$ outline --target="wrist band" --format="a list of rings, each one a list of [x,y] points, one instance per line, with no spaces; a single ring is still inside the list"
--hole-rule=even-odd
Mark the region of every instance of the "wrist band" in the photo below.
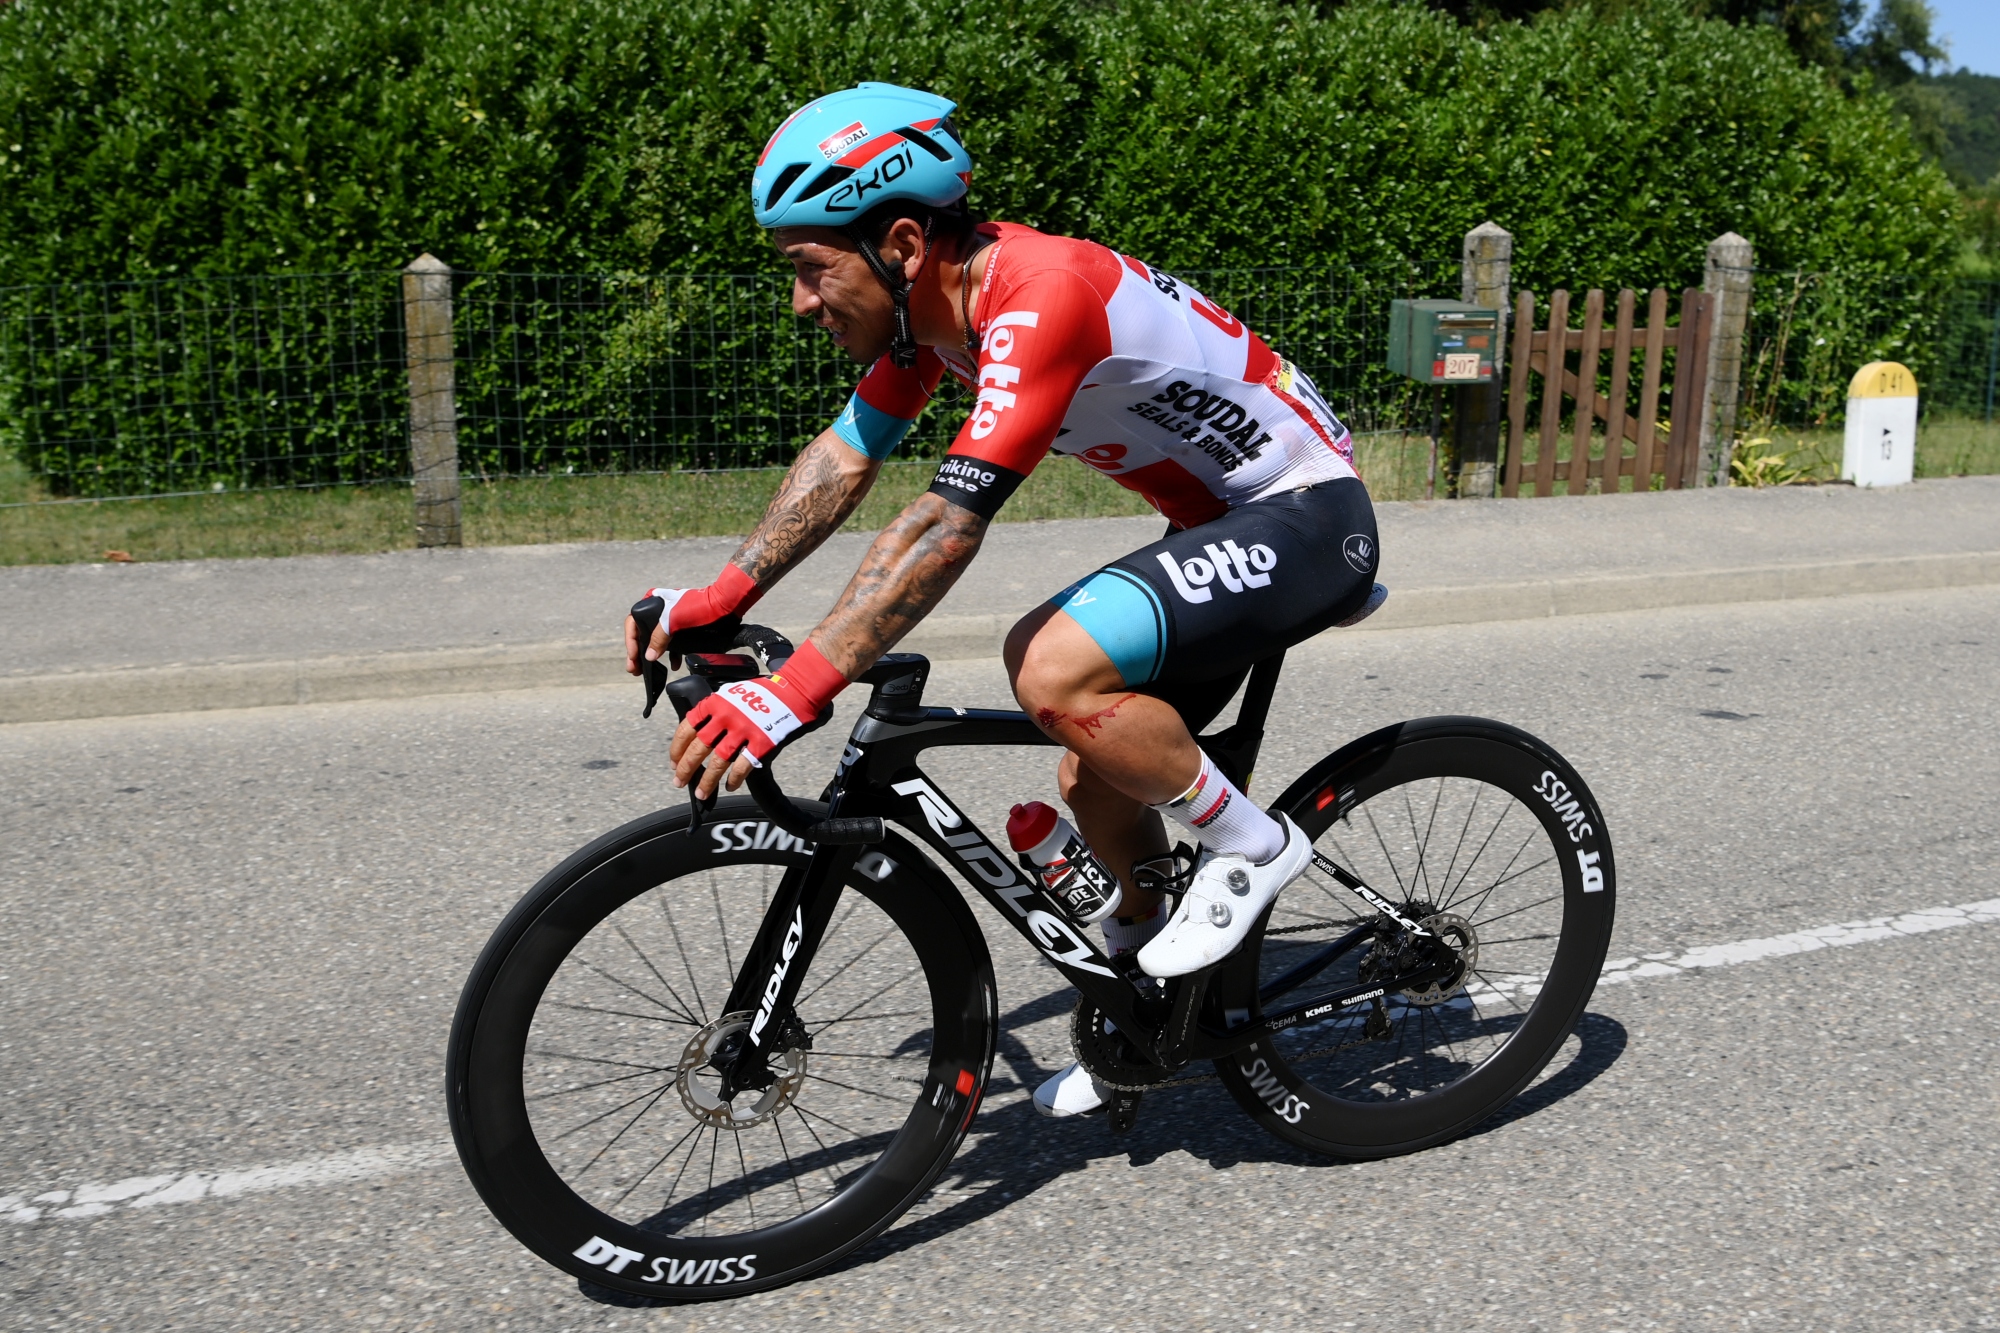
[[[797,696],[798,702],[805,704],[804,715],[817,717],[834,697],[851,682],[826,659],[810,641],[797,649],[792,657],[770,677],[773,687]],[[794,711],[800,711],[798,703],[793,703]]]
[[[717,611],[722,615],[738,614],[749,609],[761,598],[762,590],[750,576],[732,563],[727,563],[710,588]]]

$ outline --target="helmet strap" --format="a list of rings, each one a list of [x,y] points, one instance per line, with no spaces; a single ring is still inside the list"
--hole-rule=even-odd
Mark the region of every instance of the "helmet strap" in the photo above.
[[[918,347],[912,332],[908,304],[914,282],[904,279],[899,269],[893,271],[884,260],[873,242],[856,231],[850,230],[850,234],[862,256],[878,279],[889,291],[893,304],[894,329],[889,356],[893,365],[901,369],[912,369],[916,363]],[[935,216],[926,221],[923,232],[924,248],[923,262],[927,263],[932,247]]]

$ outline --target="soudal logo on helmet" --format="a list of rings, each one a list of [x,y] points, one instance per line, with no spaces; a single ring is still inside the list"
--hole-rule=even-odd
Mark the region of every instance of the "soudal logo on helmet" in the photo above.
[[[838,157],[848,148],[866,138],[867,131],[863,122],[857,121],[818,143],[818,148],[824,159],[831,160]]]
[[[954,102],[920,90],[871,81],[818,98],[791,115],[773,135],[751,176],[752,205],[758,225],[766,228],[843,225],[867,207],[894,199],[943,208],[966,194],[972,163],[952,119]]]

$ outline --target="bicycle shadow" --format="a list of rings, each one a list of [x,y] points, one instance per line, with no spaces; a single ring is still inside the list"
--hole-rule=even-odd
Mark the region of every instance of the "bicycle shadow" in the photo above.
[[[830,1270],[829,1274],[866,1266],[930,1242],[991,1216],[1064,1176],[1121,1154],[1134,1167],[1143,1167],[1172,1151],[1184,1151],[1219,1170],[1260,1162],[1335,1170],[1355,1164],[1305,1152],[1270,1136],[1247,1117],[1220,1083],[1212,1081],[1150,1094],[1134,1129],[1124,1137],[1113,1136],[1101,1116],[1079,1123],[1052,1122],[1036,1112],[1026,1097],[980,1115],[974,1133],[933,1195],[963,1193],[967,1196],[938,1211],[908,1218]],[[1630,1040],[1625,1026],[1607,1015],[1586,1012],[1574,1031],[1581,1044],[1568,1062],[1464,1137],[1473,1139],[1543,1111],[1587,1087],[1621,1058]],[[998,1051],[1020,1086],[1029,1091],[1054,1070],[1042,1070],[1011,1031],[1003,1031]],[[1063,991],[1030,1002],[1005,1017],[1005,1029],[1071,1009],[1074,993]]]
[[[1037,1113],[1027,1095],[981,1109],[967,1142],[929,1196],[887,1232],[824,1272],[828,1275],[869,1266],[992,1217],[1066,1175],[1088,1169],[1093,1163],[1122,1155],[1133,1168],[1146,1166],[1171,1152],[1182,1151],[1221,1171],[1249,1162],[1338,1170],[1355,1163],[1311,1154],[1270,1136],[1243,1112],[1220,1083],[1213,1080],[1150,1093],[1130,1134],[1114,1137],[1101,1116],[1077,1122],[1054,1122]],[[1625,1026],[1607,1015],[1588,1011],[1576,1026],[1577,1052],[1553,1073],[1463,1137],[1472,1140],[1548,1109],[1587,1087],[1622,1058],[1630,1039]],[[1041,1066],[1015,1031],[1069,1013],[1075,1006],[1075,991],[1063,987],[1018,1006],[1002,1016],[996,1052],[1009,1077],[996,1068],[987,1094],[1029,1093],[1055,1070]],[[619,1292],[580,1280],[579,1293],[600,1304],[639,1307],[668,1303]],[[932,1212],[925,1207],[939,1199],[954,1199]]]

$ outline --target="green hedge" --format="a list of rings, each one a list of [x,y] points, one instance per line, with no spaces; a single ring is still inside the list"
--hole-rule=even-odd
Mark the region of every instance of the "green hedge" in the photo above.
[[[1751,237],[1764,267],[1931,273],[1950,263],[1953,193],[1880,96],[1849,100],[1820,72],[1800,68],[1775,30],[1697,20],[1669,0],[1600,20],[1583,10],[1475,31],[1416,5],[1370,0],[1333,10],[1255,0],[878,0],[610,0],[582,6],[527,0],[91,0],[15,0],[0,15],[0,282],[394,268],[426,249],[465,269],[742,272],[773,263],[749,218],[745,177],[765,134],[801,99],[869,77],[929,86],[958,99],[977,162],[976,201],[992,214],[1094,236],[1174,267],[1323,266],[1454,255],[1462,232],[1489,217],[1514,230],[1531,280],[1683,282],[1698,274],[1703,243],[1726,229]]]
[[[1832,273],[1870,303],[1841,317],[1880,342],[1938,341],[1932,319],[1954,258],[1954,193],[1881,97],[1852,98],[1795,60],[1775,31],[1697,20],[1673,0],[1641,0],[1615,20],[1575,11],[1473,30],[1415,4],[1373,0],[1328,10],[1264,0],[881,0],[614,0],[572,7],[521,0],[91,0],[0,3],[0,433],[62,494],[363,480],[402,469],[398,307],[388,273],[425,250],[478,277],[461,286],[466,464],[506,472],[777,461],[833,410],[852,375],[784,311],[777,262],[748,215],[747,169],[770,129],[801,99],[869,77],[931,87],[957,98],[977,164],[974,201],[990,214],[1093,237],[1218,285],[1214,294],[1312,371],[1356,427],[1392,424],[1412,401],[1372,369],[1388,294],[1452,294],[1461,235],[1489,217],[1516,233],[1516,282],[1535,288],[1698,283],[1706,241],[1728,229],[1752,238],[1763,268]],[[596,274],[592,279],[499,279],[505,272]],[[953,423],[927,420],[918,441],[934,443]]]

